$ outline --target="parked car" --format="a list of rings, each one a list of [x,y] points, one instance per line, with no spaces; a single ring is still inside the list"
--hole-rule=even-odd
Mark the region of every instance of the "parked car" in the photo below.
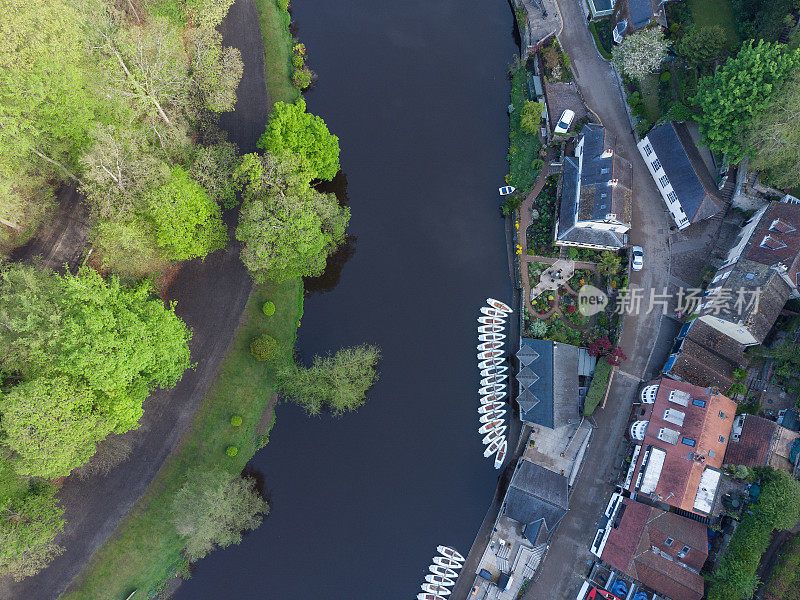
[[[643,260],[643,248],[640,246],[633,246],[631,254],[631,266],[634,271],[641,271],[644,265]]]
[[[557,124],[554,129],[554,134],[566,134],[570,127],[575,116],[574,110],[566,109],[562,114]]]
[[[499,188],[499,194],[502,196],[508,195],[512,193],[516,190],[516,188],[512,186],[504,186]]]

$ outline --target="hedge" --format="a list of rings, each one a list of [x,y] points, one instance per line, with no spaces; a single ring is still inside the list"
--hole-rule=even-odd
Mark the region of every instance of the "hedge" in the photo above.
[[[584,416],[591,416],[604,397],[612,370],[612,366],[604,359],[600,358],[597,362],[595,369],[584,403],[584,408],[583,412]]]
[[[594,39],[597,48],[602,57],[606,59],[606,60],[610,60],[612,57],[611,53],[605,48],[600,39],[595,22],[589,22],[589,29]]]

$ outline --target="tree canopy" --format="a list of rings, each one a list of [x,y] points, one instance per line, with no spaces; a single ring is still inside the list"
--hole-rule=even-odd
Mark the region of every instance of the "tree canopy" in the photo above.
[[[319,414],[324,406],[328,408],[337,416],[349,411],[355,410],[364,404],[367,390],[377,381],[376,367],[380,357],[380,351],[376,346],[364,345],[341,349],[331,356],[316,356],[312,366],[306,369],[295,364],[283,368],[280,373],[283,393],[287,398],[304,406],[308,413],[314,415]]]
[[[698,65],[710,62],[718,58],[722,53],[725,47],[726,39],[724,31],[719,24],[705,27],[694,27],[681,38],[676,47],[677,52],[690,65]]]
[[[265,156],[249,155],[244,157],[239,173],[244,200],[235,237],[244,243],[241,253],[242,260],[256,281],[272,280],[279,281],[297,277],[318,275],[324,270],[327,258],[344,240],[350,213],[348,207],[341,207],[334,195],[320,193],[308,185],[310,174],[304,161],[295,155],[287,154],[276,156],[269,153]]]
[[[800,65],[800,50],[789,51],[784,44],[767,43],[760,40],[756,46],[751,40],[742,46],[736,57],[729,60],[711,76],[704,77],[699,81],[697,94],[694,100],[700,110],[699,116],[700,130],[706,144],[712,151],[727,154],[732,163],[737,163],[750,153],[746,140],[757,115],[763,112],[773,95],[780,89],[782,84]]]
[[[19,373],[25,383],[40,378],[53,379],[50,383],[41,382],[21,390],[19,402],[44,389],[61,398],[72,397],[70,410],[80,411],[89,407],[89,401],[84,395],[89,389],[96,397],[91,406],[91,413],[106,420],[106,426],[118,433],[134,428],[142,413],[142,403],[154,388],[175,386],[189,364],[189,330],[175,313],[174,306],[167,306],[153,294],[148,282],[131,288],[123,286],[114,275],[105,281],[95,270],[84,268],[76,275],[59,275],[13,264],[0,270],[0,318],[6,327],[0,328],[0,344],[5,350],[0,359],[0,371]],[[84,426],[93,430],[99,426],[94,419],[84,419]]]
[[[667,55],[668,45],[660,28],[651,28],[642,30],[626,37],[623,42],[612,50],[612,62],[619,71],[628,76],[640,80],[648,75],[658,72]]]
[[[313,178],[331,180],[339,170],[339,138],[329,132],[324,121],[318,116],[307,113],[305,101],[301,98],[294,104],[277,102],[270,117],[265,131],[258,141],[258,147],[277,155],[289,152],[300,157],[307,162],[307,168],[311,173]]]
[[[178,533],[185,539],[186,552],[191,560],[200,559],[217,547],[222,548],[241,542],[243,531],[258,528],[263,516],[268,514],[269,506],[255,487],[255,480],[248,478],[242,478],[223,471],[209,471],[196,468],[189,471],[185,483],[175,495],[172,506],[172,519]]]

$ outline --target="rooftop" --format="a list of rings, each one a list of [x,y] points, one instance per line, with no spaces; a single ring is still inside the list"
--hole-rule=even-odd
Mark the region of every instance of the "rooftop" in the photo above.
[[[750,414],[737,416],[729,443],[724,458],[724,464],[743,465],[749,467],[759,467],[767,464],[776,433],[777,423],[759,416]],[[741,429],[737,427],[741,422]]]
[[[647,137],[656,154],[689,221],[693,223],[718,213],[725,209],[725,204],[715,183],[684,124],[675,122],[668,122],[654,128],[648,133]]]
[[[705,525],[670,512],[666,512],[623,497],[616,513],[614,523],[602,552],[602,560],[617,569],[638,580],[647,587],[674,600],[700,600],[704,590],[703,578],[698,573],[707,558],[708,539]]]
[[[654,404],[646,406],[646,414],[641,418],[648,421],[642,447],[634,465],[629,489],[679,508],[705,516],[712,512],[719,475],[736,410],[736,403],[721,394],[714,394],[711,390],[666,378],[655,382],[659,385]],[[683,424],[676,424],[681,419]]]
[[[671,358],[665,369],[665,373],[673,377],[705,387],[716,387],[727,390],[733,382],[733,371],[742,363],[744,347],[736,341],[699,319],[691,321],[688,333],[683,341],[681,349],[677,357]]]
[[[506,495],[503,506],[502,514],[512,520],[525,525],[543,519],[550,532],[566,513],[568,506],[568,485],[565,477],[526,460],[521,460],[517,467]]]

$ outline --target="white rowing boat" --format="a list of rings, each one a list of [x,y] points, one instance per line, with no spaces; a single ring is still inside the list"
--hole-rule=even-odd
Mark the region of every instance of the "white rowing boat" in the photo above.
[[[504,318],[488,316],[482,316],[478,318],[478,322],[485,325],[502,325],[506,323]]]
[[[478,367],[483,370],[483,369],[498,368],[505,362],[503,358],[495,357],[497,358],[490,358],[479,362]],[[509,367],[505,366],[505,370]]]
[[[477,329],[479,333],[502,333],[504,330],[504,326],[496,324],[494,325],[479,325]]]
[[[450,590],[448,588],[441,585],[428,583],[424,583],[421,587],[423,591],[440,596],[446,596],[450,594]]]
[[[454,579],[458,578],[458,573],[454,570],[449,568],[434,564],[429,566],[429,572]]]
[[[454,585],[454,581],[452,579],[439,575],[429,574],[425,576],[425,580],[430,583],[449,587]]]
[[[479,423],[487,423],[492,422],[498,419],[502,419],[505,414],[505,409],[496,409],[481,415],[479,418]]]
[[[505,373],[508,369],[508,365],[501,365],[499,364],[492,367],[484,368],[480,372],[480,377],[487,377],[491,375]]]
[[[507,428],[505,425],[496,428],[491,431],[484,437],[482,441],[484,445],[488,445],[492,443],[496,438],[503,435]]]
[[[500,469],[505,459],[506,454],[507,450],[507,441],[503,440],[498,449],[496,455],[494,465],[496,469]]]
[[[493,402],[489,403],[483,404],[477,409],[480,414],[485,414],[497,410],[501,409],[506,405],[502,402]]]
[[[506,304],[498,300],[491,298],[487,298],[486,300],[489,305],[493,307],[506,313],[511,313],[513,309]]]
[[[487,341],[480,343],[477,347],[478,351],[483,351],[502,348],[503,342],[499,340],[494,341]]]
[[[457,551],[453,548],[448,546],[441,545],[437,547],[437,551],[441,554],[446,557],[460,562],[464,562],[465,558]]]
[[[504,383],[507,377],[503,374],[494,374],[483,378],[480,380],[481,387],[484,387],[496,384],[500,384]]]
[[[435,594],[427,593],[421,593],[417,595],[417,600],[445,600],[443,597]]]
[[[485,315],[493,317],[504,318],[507,314],[503,311],[499,310],[495,308],[487,307],[480,307],[480,311]]]
[[[482,396],[481,395],[480,402],[484,404],[501,401],[505,398],[507,394],[504,390],[503,392],[496,392]]]
[[[493,428],[498,427],[503,425],[503,421],[499,419],[498,420],[492,421],[488,423],[484,423],[478,430],[479,435],[484,435],[490,432]]]
[[[506,442],[505,436],[501,436],[496,439],[485,449],[484,453],[484,457],[488,458],[488,457],[499,450],[504,442]]]
[[[506,336],[500,333],[483,333],[478,336],[479,341],[483,342],[498,341],[502,341]]]
[[[484,360],[494,358],[499,358],[503,356],[503,351],[499,349],[494,349],[492,350],[487,350],[479,353],[477,356],[479,360]]]
[[[437,565],[448,568],[457,569],[461,569],[461,564],[459,561],[441,556],[433,556],[432,562]]]
[[[505,391],[506,384],[492,384],[487,386],[482,387],[478,390],[480,395],[488,395]]]

